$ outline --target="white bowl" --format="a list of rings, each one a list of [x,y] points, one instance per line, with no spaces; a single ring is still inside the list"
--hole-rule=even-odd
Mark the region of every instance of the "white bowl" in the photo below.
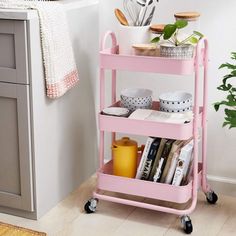
[[[192,108],[192,95],[189,93],[184,92],[180,91],[174,91],[176,92],[172,92],[164,93],[159,96],[160,104],[160,109],[161,111],[170,112],[181,112],[190,111]]]
[[[122,89],[120,97],[121,99],[120,103],[121,107],[124,107],[130,110],[131,111],[133,111],[140,108],[144,109],[148,109],[152,107],[152,91],[148,89],[138,88],[128,88],[123,90]]]

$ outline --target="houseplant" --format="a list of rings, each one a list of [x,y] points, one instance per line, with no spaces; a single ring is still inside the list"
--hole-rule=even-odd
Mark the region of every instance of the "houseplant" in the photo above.
[[[213,104],[216,111],[218,111],[220,107],[224,106],[224,111],[225,115],[224,119],[223,126],[228,126],[230,130],[230,128],[236,127],[236,86],[232,84],[232,82],[229,82],[229,78],[231,81],[233,80],[231,79],[236,77],[236,64],[231,64],[227,62],[227,63],[222,64],[219,68],[220,69],[225,68],[229,69],[227,74],[223,76],[221,85],[217,87],[217,89],[224,92],[225,94],[225,99],[222,100]],[[232,60],[236,60],[236,52],[232,52],[231,54],[231,58]]]
[[[181,34],[180,30],[186,27],[187,27],[188,23],[186,20],[178,20],[173,24],[167,24],[164,28],[163,33],[157,37],[156,37],[150,42],[155,43],[159,43],[161,39],[165,39],[164,40],[160,45],[160,55],[165,57],[184,58],[192,58],[194,50],[194,46],[193,45],[197,43],[203,36],[204,35],[197,31],[193,31],[191,35],[187,35]]]

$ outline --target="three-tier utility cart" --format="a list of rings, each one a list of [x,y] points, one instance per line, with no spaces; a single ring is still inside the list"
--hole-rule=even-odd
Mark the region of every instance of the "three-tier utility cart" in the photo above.
[[[189,215],[195,209],[197,201],[197,192],[200,186],[206,196],[207,201],[212,204],[216,203],[218,198],[207,183],[206,174],[207,126],[206,128],[207,98],[207,94],[208,80],[207,76],[208,66],[208,42],[205,38],[200,40],[197,46],[194,58],[190,59],[174,59],[159,57],[152,57],[128,55],[118,55],[118,46],[114,32],[107,32],[104,37],[102,42],[100,54],[100,112],[105,108],[105,70],[111,70],[112,74],[111,93],[112,100],[111,106],[118,107],[120,102],[116,100],[116,71],[120,70],[157,73],[179,75],[194,75],[194,94],[193,119],[190,123],[178,124],[136,120],[122,117],[109,116],[99,113],[100,144],[99,159],[99,169],[97,172],[97,187],[93,194],[93,197],[85,204],[84,208],[87,213],[95,212],[97,204],[99,199],[124,204],[180,215],[183,228],[186,233],[191,233],[193,228]],[[193,155],[193,178],[186,186],[178,186],[123,177],[113,175],[112,170],[112,160],[107,163],[104,162],[104,132],[110,132],[114,142],[116,133],[123,133],[174,139],[182,140],[186,140],[193,137],[194,146]],[[177,203],[182,203],[191,202],[186,209],[179,209],[156,205],[108,195],[106,191],[116,192],[131,195]],[[203,77],[203,103],[200,107],[200,77]],[[198,156],[199,151],[198,144],[200,136],[202,140],[202,157],[200,163]],[[106,41],[110,37],[112,41],[112,48],[105,48]],[[159,101],[154,101],[153,107],[159,108]],[[200,76],[200,66],[204,69],[203,76]]]

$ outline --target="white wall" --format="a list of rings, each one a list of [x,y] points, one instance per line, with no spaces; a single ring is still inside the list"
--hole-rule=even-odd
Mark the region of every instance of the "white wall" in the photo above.
[[[236,147],[235,143],[236,137],[236,129],[229,130],[221,127],[223,120],[223,112],[215,112],[212,105],[214,102],[223,98],[223,94],[215,88],[219,85],[221,77],[226,71],[219,71],[218,68],[220,64],[229,60],[230,52],[236,50],[236,18],[235,14],[236,4],[236,0],[217,0],[213,1],[197,0],[160,0],[157,6],[155,18],[152,23],[170,23],[174,21],[173,13],[181,11],[198,11],[201,13],[200,24],[200,31],[205,34],[209,40],[210,46],[209,90],[208,125],[208,169],[209,177],[213,182],[214,187],[219,191],[227,191],[227,193],[236,196]],[[154,90],[154,98],[158,98],[159,94],[166,91],[186,88],[187,91],[192,91],[193,87],[191,77],[182,78],[177,76],[155,75],[151,75],[136,73],[123,72],[118,74],[119,78],[118,91],[118,95],[121,88],[128,87],[145,87]],[[122,4],[122,0],[119,1],[103,0],[100,3],[100,35],[109,30],[117,31],[118,24],[114,16],[114,8],[118,8],[123,9]],[[230,186],[224,183],[230,183]]]

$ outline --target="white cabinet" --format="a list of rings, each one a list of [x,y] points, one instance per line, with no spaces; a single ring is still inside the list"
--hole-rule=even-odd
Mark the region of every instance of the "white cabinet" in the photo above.
[[[67,3],[72,6],[68,11],[68,19],[71,36],[79,71],[80,83],[59,99],[52,100],[45,96],[45,83],[41,48],[39,20],[36,11],[22,11],[0,9],[0,135],[0,212],[8,213],[33,219],[39,218],[63,199],[94,173],[96,168],[97,142],[95,106],[96,99],[94,97],[98,61],[96,57],[98,50],[98,36],[98,5],[96,1],[92,5],[90,0],[86,6],[88,0],[80,0]],[[96,29],[88,32],[88,28],[96,27]]]

